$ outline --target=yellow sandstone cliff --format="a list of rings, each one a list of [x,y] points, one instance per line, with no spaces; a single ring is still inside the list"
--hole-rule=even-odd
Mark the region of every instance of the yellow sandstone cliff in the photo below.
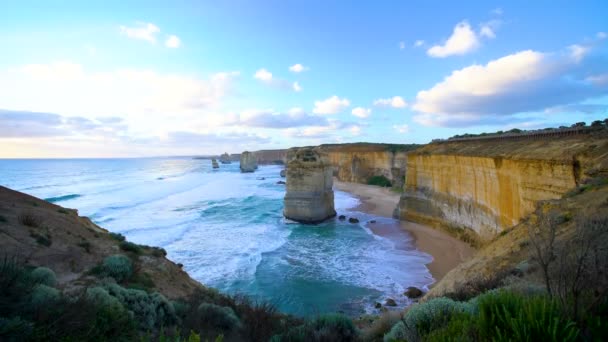
[[[433,143],[408,154],[406,163],[407,173],[404,191],[396,213],[402,219],[445,227],[470,229],[484,240],[507,228],[515,225],[524,217],[533,211],[538,201],[559,198],[585,178],[599,174],[608,174],[608,136],[603,132],[593,134],[535,139],[479,140]]]

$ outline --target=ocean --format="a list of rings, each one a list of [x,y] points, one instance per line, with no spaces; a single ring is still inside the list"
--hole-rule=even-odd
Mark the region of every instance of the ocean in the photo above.
[[[171,158],[112,159],[74,159],[0,160],[0,185],[30,194],[65,207],[78,209],[80,215],[89,217],[97,224],[111,231],[123,234],[132,242],[165,248],[171,261],[184,264],[184,269],[194,278],[206,285],[227,293],[247,295],[255,299],[269,301],[285,312],[305,316],[329,312],[343,312],[352,316],[377,312],[373,304],[393,297],[401,308],[410,303],[403,293],[409,285],[425,289],[434,281],[425,264],[432,262],[431,256],[415,249],[413,240],[407,232],[397,231],[388,239],[374,234],[364,225],[371,219],[390,224],[391,220],[356,211],[359,201],[348,193],[335,191],[335,204],[337,213],[358,217],[359,225],[333,219],[318,225],[304,225],[284,219],[282,214],[284,185],[279,184],[281,166],[262,166],[254,173],[240,174],[238,162],[220,166],[219,170],[212,170],[210,160],[176,157]]]

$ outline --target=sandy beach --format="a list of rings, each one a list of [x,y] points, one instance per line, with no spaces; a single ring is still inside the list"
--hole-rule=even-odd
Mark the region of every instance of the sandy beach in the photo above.
[[[394,224],[409,232],[415,240],[417,249],[433,256],[433,261],[427,265],[434,279],[438,281],[459,264],[472,256],[476,251],[467,244],[439,230],[412,222],[395,220]],[[359,198],[362,202],[358,210],[384,217],[391,217],[394,209],[399,201],[400,194],[385,188],[362,184],[342,182],[334,179],[334,189],[348,192]],[[391,229],[382,224],[373,224],[368,227],[377,234],[386,236]]]

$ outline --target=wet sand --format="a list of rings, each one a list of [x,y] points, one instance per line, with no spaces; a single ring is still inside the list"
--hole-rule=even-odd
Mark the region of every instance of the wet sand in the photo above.
[[[437,282],[441,279],[451,270],[474,254],[475,250],[467,244],[437,229],[412,222],[395,220],[394,223],[381,223],[369,224],[368,227],[376,234],[390,238],[396,226],[409,232],[414,239],[417,249],[433,256],[433,261],[427,265],[433,277]],[[391,217],[394,210],[399,200],[400,194],[386,188],[362,184],[341,182],[334,179],[334,189],[347,192],[355,196],[361,200],[361,205],[356,209],[360,211],[383,217]]]

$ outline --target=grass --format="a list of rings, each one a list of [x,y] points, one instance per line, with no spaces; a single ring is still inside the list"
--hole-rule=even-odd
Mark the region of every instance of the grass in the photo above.
[[[63,208],[60,208],[56,211],[62,214],[68,214],[70,213],[67,209]]]
[[[41,219],[37,216],[34,215],[30,213],[23,213],[18,216],[18,222],[23,225],[34,228],[37,228],[41,226]]]
[[[38,244],[48,247],[52,245],[52,241],[51,237],[48,233],[44,235],[36,232],[30,231],[30,236],[35,239]]]
[[[79,243],[78,242],[78,246],[82,248],[88,253],[92,252],[91,251],[91,243],[87,241],[83,241]]]
[[[122,241],[119,245],[120,249],[127,252],[131,252],[137,255],[142,255],[143,251],[142,247],[134,243],[126,241]]]

